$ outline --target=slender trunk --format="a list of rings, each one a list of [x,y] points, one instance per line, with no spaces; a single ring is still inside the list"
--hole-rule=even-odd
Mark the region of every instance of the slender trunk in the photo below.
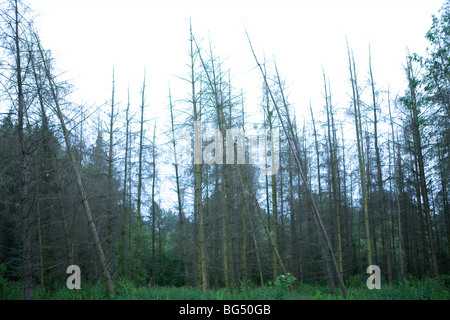
[[[252,236],[253,244],[255,249],[255,253],[257,262],[258,272],[261,286],[264,287],[264,280],[259,253],[258,244],[255,233],[253,222],[251,215],[250,206],[249,208],[248,200],[243,181],[240,178],[241,191],[244,199],[245,207],[243,210],[243,225],[247,226],[246,225],[246,221],[248,220],[250,225],[250,229]],[[248,274],[247,265],[247,250],[245,249],[244,275],[244,279],[247,279],[247,272]],[[243,134],[245,137],[245,116],[244,111],[242,108],[243,126]],[[247,246],[247,240],[245,235],[244,244],[246,249]],[[243,170],[243,174],[245,174],[245,170]],[[244,258],[244,251],[243,253],[243,260]],[[246,282],[243,283],[246,285]],[[244,234],[246,233],[244,230]],[[243,229],[246,230],[246,228]]]
[[[367,182],[366,177],[365,158],[363,144],[362,132],[361,115],[360,106],[359,91],[356,74],[354,58],[350,55],[350,51],[348,48],[350,79],[351,79],[353,98],[354,112],[358,154],[360,175],[363,200],[364,223],[366,234],[367,256],[367,261],[369,265],[373,265],[372,258],[372,242],[370,232],[368,201]]]
[[[181,196],[180,182],[178,162],[177,155],[175,137],[175,132],[173,111],[173,107],[171,98],[170,89],[169,91],[170,109],[172,138],[174,157],[174,162],[176,183],[177,199],[178,203],[180,234],[180,247],[182,251],[184,269],[185,285],[189,286],[189,274],[187,256],[187,247],[184,226],[185,217],[183,212]]]
[[[155,247],[156,243],[156,216],[155,195],[156,173],[156,156],[155,151],[156,147],[155,143],[156,129],[156,121],[154,125],[154,130],[152,144],[152,201],[152,256],[152,285],[155,286],[156,284],[157,267],[156,258],[156,251]]]
[[[112,85],[112,89],[111,112],[110,116],[109,139],[109,143],[108,160],[107,158],[108,166],[108,174],[107,178],[108,184],[108,191],[107,212],[107,228],[106,233],[105,254],[107,262],[109,260],[111,244],[112,216],[112,211],[111,206],[113,202],[112,195],[113,186],[112,188],[113,171],[112,173],[113,165],[113,144],[114,122],[114,114],[115,100],[114,102],[115,94],[115,79],[114,68],[113,66]]]
[[[241,184],[243,190],[244,188],[244,179],[246,183],[257,209],[258,214],[262,223],[267,236],[274,252],[277,260],[277,262],[281,269],[283,274],[287,274],[284,264],[281,259],[280,255],[271,233],[268,227],[268,224],[264,218],[261,208],[254,192],[252,186],[246,177],[242,174],[240,169],[237,165],[237,170]]]
[[[322,189],[321,184],[320,161],[320,157],[318,141],[317,136],[317,131],[316,129],[314,117],[311,105],[310,103],[310,109],[313,126],[313,130],[315,142],[315,146],[317,166],[318,191],[318,198],[319,202],[318,204],[319,210],[321,210],[322,202]],[[312,243],[313,239],[312,224],[310,216],[308,214],[308,220],[307,220],[310,238],[310,249],[309,247],[310,255],[311,266],[312,272],[311,272],[313,279],[313,284],[314,282],[315,275],[314,258]]]
[[[43,253],[43,242],[42,238],[41,217],[40,202],[39,183],[37,174],[36,163],[34,166],[35,194],[37,220],[38,238],[39,265],[39,271],[40,289],[41,293],[43,292],[45,287],[44,284],[44,275],[43,268],[44,270]]]
[[[244,199],[245,207],[246,210],[244,211],[245,215],[245,217],[248,217],[249,222],[252,235],[253,242],[255,249],[256,258],[257,258],[258,271],[260,279],[261,286],[264,287],[264,282],[260,259],[258,246],[258,242],[256,238],[255,233],[253,222],[253,221],[250,215],[250,210],[248,202],[247,195],[245,191],[244,183],[242,178],[240,175],[240,181],[242,194]],[[238,168],[239,172],[241,171]],[[242,173],[244,175],[245,173],[246,172]]]
[[[317,224],[321,231],[325,242],[327,247],[328,253],[332,259],[336,274],[344,297],[347,297],[345,286],[342,278],[340,275],[335,257],[325,228],[321,220],[320,215],[311,191],[310,190],[299,159],[298,156],[299,150],[295,140],[288,139],[290,149],[294,156],[298,169],[300,175],[302,179],[305,186],[305,190],[307,194],[312,207],[314,215],[317,220]],[[289,136],[288,130],[280,113],[280,111],[278,107],[271,91],[268,85],[267,78],[263,71],[261,66],[257,59],[250,41],[248,34],[247,35],[249,42],[253,55],[263,77],[266,85],[269,89],[269,93],[276,110],[282,126],[283,130],[288,138]],[[289,114],[286,114],[288,122],[289,124],[290,122]],[[289,130],[292,131],[292,125],[290,125]]]
[[[272,219],[271,223],[272,227],[272,236],[275,244],[278,250],[277,239],[278,218],[277,205],[277,186],[276,175],[271,175],[271,182],[272,204]],[[270,132],[274,131],[273,130],[273,125],[272,112],[269,108],[269,104],[267,101],[267,107],[266,111],[267,115],[267,124],[268,122]],[[277,264],[277,258],[274,250],[272,254],[273,279],[276,279],[278,275]],[[271,168],[276,168],[275,161],[279,161],[271,154],[271,161],[272,159]],[[266,193],[268,197],[268,178],[266,174]],[[265,147],[265,159],[267,159],[267,152]],[[265,141],[264,143],[266,148],[267,141]],[[269,206],[267,210],[269,217]],[[267,200],[268,205],[270,200]]]
[[[70,265],[74,264],[74,261],[72,249],[72,242],[69,230],[66,216],[66,212],[62,195],[58,172],[57,168],[56,159],[55,153],[53,149],[50,145],[50,133],[48,125],[48,122],[45,110],[44,101],[42,94],[42,85],[39,80],[32,52],[30,52],[30,57],[33,74],[37,90],[37,93],[41,112],[43,131],[43,141],[45,154],[50,153],[51,160],[54,178],[58,196],[58,202],[65,236],[66,244],[66,249],[69,262]]]
[[[370,48],[369,49],[369,71],[373,102],[374,124],[374,140],[376,157],[377,169],[378,197],[380,208],[382,223],[382,239],[385,262],[386,262],[388,283],[391,285],[393,284],[392,269],[392,261],[390,249],[389,232],[387,224],[388,217],[386,212],[385,205],[385,201],[383,185],[383,180],[381,166],[381,161],[379,148],[378,143],[378,134],[377,111],[377,107],[375,87],[373,77],[371,61]]]
[[[195,164],[195,193],[197,211],[195,208],[193,210],[198,212],[198,236],[199,252],[200,274],[202,290],[206,291],[208,284],[207,280],[206,253],[204,239],[205,236],[204,231],[204,223],[202,197],[202,166],[201,162]],[[197,54],[198,54],[209,80],[209,75],[205,68],[203,60],[201,58],[200,51],[194,37],[192,30],[192,26],[190,23],[190,48],[191,70],[190,78],[193,110],[194,114],[194,130],[199,138],[201,135],[201,125],[198,126],[201,120],[201,108],[197,104],[195,84],[196,80],[194,69],[194,61]],[[200,145],[195,146],[201,151],[202,146]],[[194,52],[194,42],[198,51]],[[202,139],[196,139],[196,144],[198,144]],[[223,210],[226,210],[226,204],[225,202]],[[222,230],[224,235],[226,230]],[[226,258],[224,252],[224,258]],[[228,276],[226,271],[226,276]]]
[[[146,73],[144,69],[144,74],[143,85],[141,95],[141,106],[140,129],[139,149],[138,172],[138,184],[137,211],[137,230],[135,238],[136,261],[135,262],[135,275],[138,282],[141,282],[142,245],[143,240],[142,225],[141,203],[142,191],[142,178],[143,146],[144,117],[145,101],[145,83]]]
[[[444,209],[445,222],[446,226],[447,244],[447,256],[450,257],[450,216],[449,203],[447,189],[447,181],[446,177],[447,177],[445,170],[446,171],[442,157],[442,152],[441,147],[438,147],[438,157],[440,165],[439,166],[439,172],[441,183],[442,196]]]
[[[334,121],[330,121],[330,117],[333,117],[332,113],[333,113],[331,102],[327,90],[327,83],[325,77],[325,73],[323,73],[324,81],[325,104],[326,108],[327,116],[327,130],[328,134],[327,137],[330,155],[331,169],[332,190],[333,200],[333,204],[335,212],[336,229],[337,239],[338,262],[339,270],[342,278],[343,276],[343,267],[341,231],[341,226],[339,192],[338,181],[339,177],[337,159],[336,150],[337,146],[334,142],[334,132],[335,130],[334,125]],[[333,135],[331,134],[331,130],[333,130]]]
[[[21,60],[21,51],[19,35],[19,22],[18,1],[15,0],[15,28],[14,33],[16,57],[16,72],[18,103],[18,124],[19,150],[20,154],[19,159],[20,185],[21,194],[20,195],[20,208],[22,224],[22,246],[23,270],[24,292],[24,300],[32,300],[32,274],[31,251],[31,233],[29,217],[28,188],[28,182],[27,173],[28,169],[27,164],[27,154],[24,133],[24,123],[25,103],[23,90]]]
[[[75,173],[76,182],[82,200],[82,204],[85,212],[88,224],[94,243],[96,251],[102,270],[110,298],[114,296],[114,287],[106,262],[104,253],[93,218],[87,197],[73,151],[72,150],[71,142],[69,138],[69,133],[65,125],[65,121],[59,103],[53,78],[52,78],[44,56],[43,51],[36,36],[37,41],[42,60],[45,70],[47,79],[49,83],[52,96],[56,109],[56,113],[61,125],[65,141],[68,154]]]
[[[345,151],[345,144],[343,126],[341,121],[340,125],[341,125],[342,157],[342,161],[343,183],[343,197],[344,195],[343,204],[343,210],[342,214],[345,219],[344,224],[347,230],[346,244],[342,245],[345,247],[352,244],[351,236],[353,229],[352,222],[352,218],[348,211],[347,178],[346,166]],[[351,264],[351,260],[347,269],[348,270],[352,270]]]
[[[299,263],[298,252],[298,248],[296,230],[296,220],[294,212],[294,197],[293,193],[294,189],[293,178],[292,157],[290,153],[288,154],[289,180],[289,205],[290,227],[290,235],[291,241],[290,246],[290,250],[292,258],[292,263],[291,267],[294,271],[298,270],[294,267]],[[294,276],[299,280],[299,275],[295,271]]]
[[[129,116],[130,101],[129,96],[129,87],[127,93],[127,99],[126,118],[125,123],[126,121],[125,143],[124,170],[123,189],[122,198],[122,206],[121,229],[120,236],[119,259],[119,271],[121,276],[125,276],[125,241],[126,219],[126,213],[127,201],[126,197],[127,193],[128,164],[129,140],[129,125],[130,121]]]
[[[414,76],[412,72],[411,59],[409,58],[407,62],[407,66],[406,70],[409,83],[409,87],[412,109],[413,130],[417,160],[418,159],[420,184],[425,216],[428,230],[428,237],[433,268],[434,275],[437,277],[439,276],[436,253],[434,244],[431,219],[430,214],[430,208],[426,183],[425,168],[422,150],[422,146],[420,132],[420,128],[418,113],[418,107],[416,97],[416,89]]]

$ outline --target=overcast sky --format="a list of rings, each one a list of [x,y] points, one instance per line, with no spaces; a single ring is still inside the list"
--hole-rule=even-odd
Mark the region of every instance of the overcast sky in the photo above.
[[[367,74],[369,42],[371,47],[374,76],[380,89],[391,88],[393,95],[404,90],[403,66],[407,46],[411,52],[424,53],[427,43],[424,37],[431,25],[431,15],[437,13],[444,0],[313,0],[266,1],[260,0],[202,1],[108,0],[32,0],[30,6],[38,13],[37,24],[43,44],[56,57],[56,66],[75,87],[74,102],[88,105],[101,104],[110,99],[112,66],[115,65],[118,100],[125,106],[126,92],[129,82],[133,108],[139,108],[139,93],[145,66],[147,75],[147,90],[148,118],[155,116],[168,119],[168,82],[171,87],[174,100],[188,98],[189,88],[174,76],[186,77],[188,71],[189,29],[187,21],[191,18],[195,35],[206,46],[210,38],[216,54],[224,60],[225,67],[231,68],[233,87],[244,90],[247,107],[257,108],[261,97],[261,81],[246,38],[244,25],[247,29],[259,58],[276,59],[281,76],[286,79],[290,95],[289,100],[295,107],[297,115],[309,115],[309,101],[317,111],[323,107],[322,91],[323,87],[322,66],[328,75],[333,93],[333,102],[339,108],[345,108],[349,102],[348,62],[346,36],[354,53],[362,85]]]
[[[321,97],[323,84],[321,67],[325,67],[335,93],[346,90],[343,86],[348,77],[346,36],[354,52],[361,73],[366,73],[368,60],[368,45],[371,45],[374,73],[380,85],[396,86],[403,77],[402,65],[405,59],[406,46],[413,52],[423,53],[426,45],[424,37],[431,24],[431,14],[437,13],[444,0],[346,0],[313,0],[266,1],[246,0],[219,1],[93,0],[32,0],[31,7],[39,13],[38,24],[41,37],[46,48],[51,49],[56,59],[56,65],[73,83],[78,90],[80,99],[89,103],[101,103],[109,98],[112,65],[115,65],[119,91],[125,92],[128,80],[132,91],[138,92],[141,85],[144,65],[147,71],[149,105],[157,108],[167,104],[168,82],[177,87],[177,81],[173,76],[185,76],[189,70],[185,65],[188,61],[189,38],[188,19],[191,18],[195,34],[207,44],[209,36],[215,48],[215,54],[226,60],[225,65],[231,68],[233,75],[232,83],[237,88],[243,88],[250,103],[256,103],[255,96],[260,96],[260,82],[250,80],[259,77],[243,30],[246,25],[260,59],[264,55],[269,59],[275,56],[281,73],[287,80],[291,93],[291,102],[300,109],[312,99],[315,104]],[[186,93],[172,89],[175,98],[182,98]],[[346,102],[339,98],[337,104]]]

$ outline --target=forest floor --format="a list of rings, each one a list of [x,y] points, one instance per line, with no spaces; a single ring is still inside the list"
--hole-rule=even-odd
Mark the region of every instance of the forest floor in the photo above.
[[[307,284],[298,284],[292,293],[288,288],[279,288],[268,285],[263,287],[259,286],[250,286],[243,290],[209,289],[205,292],[196,287],[155,287],[147,286],[138,288],[132,282],[123,281],[115,283],[115,299],[120,300],[344,300],[342,294],[332,295],[330,287]],[[450,300],[450,276],[442,276],[438,279],[429,278],[418,280],[406,280],[403,284],[399,283],[393,286],[381,284],[381,289],[369,290],[364,283],[347,284],[348,300]],[[107,289],[103,285],[90,286],[82,284],[81,290],[70,290],[66,288],[62,288],[50,291],[45,290],[41,292],[39,286],[35,286],[33,293],[33,299],[38,300],[108,300]],[[23,300],[23,288],[21,283],[4,281],[0,286],[0,300]]]

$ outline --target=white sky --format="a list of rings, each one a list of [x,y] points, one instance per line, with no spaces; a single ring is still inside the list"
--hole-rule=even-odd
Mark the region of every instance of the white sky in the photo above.
[[[189,48],[187,19],[191,18],[195,34],[207,44],[209,35],[216,49],[215,54],[228,59],[226,63],[235,75],[232,81],[236,89],[241,87],[251,95],[259,95],[260,83],[249,83],[249,77],[258,77],[257,70],[250,71],[255,66],[244,32],[244,24],[247,28],[261,60],[264,52],[267,58],[276,57],[281,74],[287,79],[291,92],[291,102],[299,108],[312,99],[321,98],[323,65],[329,77],[335,94],[348,78],[346,35],[355,53],[356,61],[361,72],[366,73],[369,41],[372,49],[373,68],[379,84],[397,83],[403,78],[402,65],[407,47],[413,52],[423,52],[426,45],[424,36],[431,24],[431,14],[437,13],[444,0],[383,0],[379,1],[359,0],[296,0],[282,1],[262,0],[224,1],[89,0],[32,0],[31,7],[42,15],[37,20],[44,46],[53,51],[59,69],[67,72],[66,77],[71,78],[83,101],[102,103],[109,98],[112,64],[116,67],[117,90],[125,92],[128,80],[132,91],[138,92],[141,85],[144,65],[147,70],[149,105],[156,108],[167,104],[168,80],[173,87],[177,81],[172,75],[185,76],[188,71],[185,65],[188,61],[187,53]],[[186,93],[173,90],[174,97],[181,97]]]
[[[323,87],[322,65],[330,79],[334,103],[339,107],[345,107],[349,102],[348,62],[345,36],[354,52],[362,85],[367,73],[369,41],[371,46],[373,69],[376,80],[381,89],[391,88],[393,95],[404,90],[403,66],[407,46],[411,52],[424,53],[427,43],[424,37],[431,24],[431,14],[437,14],[444,0],[346,0],[277,0],[186,1],[166,0],[31,0],[30,7],[39,14],[37,24],[44,47],[52,50],[58,70],[65,71],[64,77],[71,79],[77,91],[74,96],[74,103],[101,104],[110,99],[112,66],[115,65],[117,94],[125,107],[127,85],[130,84],[133,107],[138,109],[144,66],[147,74],[147,101],[150,119],[155,113],[162,117],[168,117],[168,83],[170,82],[173,100],[186,98],[189,91],[176,76],[186,77],[188,71],[189,29],[187,19],[191,18],[195,35],[206,45],[210,36],[216,54],[225,60],[225,66],[231,68],[233,86],[237,89],[243,88],[248,107],[256,108],[261,96],[261,82],[244,31],[246,25],[259,59],[275,57],[281,74],[287,81],[290,94],[289,102],[295,106],[297,115],[305,114],[309,120],[309,100],[318,111],[323,105],[322,91]]]

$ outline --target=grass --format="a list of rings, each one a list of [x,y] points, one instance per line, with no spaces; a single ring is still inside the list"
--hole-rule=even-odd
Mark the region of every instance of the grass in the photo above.
[[[344,300],[342,294],[332,295],[329,286],[313,286],[309,284],[298,284],[293,294],[286,288],[279,289],[273,286],[260,287],[252,286],[242,290],[210,289],[203,293],[200,288],[192,287],[137,287],[132,283],[127,281],[115,282],[115,299],[120,300],[281,300]],[[380,290],[369,290],[361,281],[351,281],[347,284],[348,300],[450,300],[450,276],[442,276],[438,279],[428,278],[419,280],[415,279],[405,280],[404,284],[399,283],[392,287],[383,284]],[[41,292],[38,286],[34,288],[33,297],[37,300],[103,300],[108,299],[107,289],[102,285],[92,286],[83,285],[79,291],[62,288],[52,291]],[[3,293],[0,298],[11,300],[23,300],[22,283],[5,282],[2,289]]]

